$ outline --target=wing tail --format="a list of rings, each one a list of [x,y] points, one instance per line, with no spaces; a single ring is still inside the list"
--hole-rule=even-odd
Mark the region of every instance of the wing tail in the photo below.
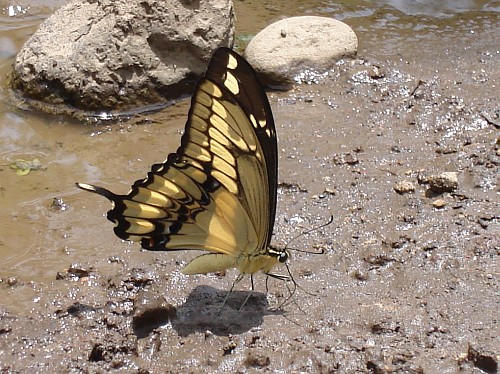
[[[105,197],[111,201],[116,203],[117,197],[118,199],[117,195],[110,191],[102,187],[96,186],[90,184],[84,183],[76,183],[76,186],[81,189],[87,191],[98,194]]]

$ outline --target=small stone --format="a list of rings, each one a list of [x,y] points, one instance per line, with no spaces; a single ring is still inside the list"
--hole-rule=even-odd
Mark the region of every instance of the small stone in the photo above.
[[[448,192],[452,192],[458,188],[458,172],[444,172],[437,175],[432,175],[428,177],[428,181],[431,191],[438,193]]]
[[[14,286],[18,284],[19,280],[17,278],[13,277],[9,277],[8,279],[7,277],[7,284],[10,286]]]
[[[348,152],[345,156],[345,162],[350,165],[353,165],[359,163],[358,158],[355,154]]]
[[[437,249],[439,247],[437,243],[435,242],[429,242],[423,246],[423,250],[427,252]]]
[[[224,345],[222,349],[223,349],[224,355],[228,355],[232,353],[237,347],[237,343],[231,340],[225,345]]]
[[[90,267],[86,267],[80,264],[76,263],[74,263],[69,267],[67,271],[68,275],[72,278],[77,279],[88,277],[89,277],[94,268]]]
[[[369,74],[372,79],[380,79],[385,77],[385,72],[381,67],[374,65],[374,67],[373,65],[369,71]]]
[[[367,272],[365,270],[359,269],[357,269],[352,272],[352,274],[353,278],[360,281],[364,281],[368,280],[369,276]]]
[[[489,225],[489,224],[488,220],[482,219],[484,218],[479,218],[477,222],[478,222],[480,226],[484,229],[487,229]]]
[[[353,165],[357,164],[359,161],[357,156],[355,152],[349,152],[347,153],[341,154],[337,154],[333,156],[333,162],[337,165],[345,165],[343,164]]]
[[[391,148],[391,152],[394,153],[401,153],[401,151],[402,151],[400,146],[398,145],[393,145]]]
[[[482,347],[474,346],[470,343],[469,344],[467,359],[468,361],[473,363],[475,367],[481,370],[481,372],[492,373],[498,372],[499,366],[499,356],[492,350],[486,347]]]
[[[336,194],[336,190],[331,188],[327,188],[329,187],[325,188],[323,194],[326,196],[335,196]]]
[[[69,205],[64,202],[62,198],[54,198],[51,204],[50,209],[54,211],[65,211],[69,209]]]
[[[266,354],[259,352],[250,351],[247,356],[244,362],[247,367],[262,368],[269,366],[270,362],[270,357]]]
[[[441,209],[445,207],[446,205],[446,201],[443,199],[437,199],[432,203],[433,207],[437,209]]]
[[[400,181],[395,184],[394,189],[397,193],[402,194],[413,192],[415,191],[415,187],[412,182],[406,181]]]

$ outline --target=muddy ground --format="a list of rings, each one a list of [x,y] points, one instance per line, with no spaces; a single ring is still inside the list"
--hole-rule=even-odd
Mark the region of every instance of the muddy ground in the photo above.
[[[291,251],[290,270],[300,287],[283,307],[293,284],[270,279],[267,294],[265,275],[255,275],[256,290],[242,310],[238,310],[250,289],[249,279],[242,281],[221,311],[221,303],[237,274],[184,276],[178,272],[194,253],[155,253],[139,251],[139,245],[120,242],[112,232],[112,224],[102,215],[110,208],[106,200],[76,190],[70,182],[94,182],[124,193],[132,182],[146,174],[150,164],[161,159],[177,145],[188,107],[186,103],[119,124],[72,129],[74,140],[61,142],[54,154],[72,153],[80,164],[69,173],[54,166],[30,174],[30,188],[43,196],[19,207],[7,206],[10,218],[1,224],[13,234],[2,237],[2,248],[30,248],[26,257],[2,264],[0,291],[0,371],[4,373],[92,373],[112,371],[123,373],[211,372],[410,373],[498,373],[500,356],[500,288],[499,117],[500,53],[498,49],[499,24],[497,18],[470,14],[458,36],[455,28],[404,40],[388,31],[376,40],[361,32],[359,59],[342,62],[318,84],[303,84],[286,93],[269,93],[279,136],[280,185],[274,243],[282,245],[301,232],[325,222],[333,215],[333,224],[293,241],[289,247],[326,253],[317,255]],[[432,176],[444,172],[457,172],[458,183],[440,188],[430,184]],[[4,177],[12,170],[2,169],[2,197],[17,188]],[[376,49],[384,39],[392,41],[383,53]],[[52,205],[53,197],[63,197],[65,206]],[[54,168],[61,173],[49,175]]]

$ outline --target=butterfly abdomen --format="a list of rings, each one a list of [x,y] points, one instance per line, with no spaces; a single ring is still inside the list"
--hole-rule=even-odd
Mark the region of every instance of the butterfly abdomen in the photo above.
[[[251,255],[241,256],[237,261],[236,266],[242,274],[253,274],[259,271],[266,273],[270,271],[278,262],[278,260],[275,256],[271,256],[266,254],[259,254],[257,255]]]

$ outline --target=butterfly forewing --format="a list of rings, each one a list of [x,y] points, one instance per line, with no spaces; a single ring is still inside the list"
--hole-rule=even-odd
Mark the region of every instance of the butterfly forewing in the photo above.
[[[226,53],[229,51],[223,48],[216,51],[213,56],[209,69],[207,70],[206,77],[216,82],[224,82],[225,86],[237,99],[238,103],[250,121],[257,135],[258,140],[261,145],[265,160],[268,178],[269,182],[267,186],[270,204],[268,236],[271,237],[274,224],[276,209],[278,161],[277,157],[277,144],[275,126],[270,105],[264,90],[253,68],[243,59],[239,56],[233,53]]]
[[[238,257],[265,254],[271,237],[276,207],[277,155],[275,128],[268,100],[253,70],[247,62],[229,49],[222,48],[216,51],[204,77],[198,85],[192,100],[184,135],[177,153],[170,154],[164,163],[153,166],[146,179],[136,181],[128,195],[116,195],[105,189],[84,184],[78,184],[81,188],[101,194],[111,200],[115,206],[108,213],[108,219],[116,223],[115,232],[120,238],[141,241],[143,247],[152,250],[169,250],[192,249],[205,250],[220,254],[197,257],[203,259],[192,265],[188,273],[206,272],[234,266]]]

